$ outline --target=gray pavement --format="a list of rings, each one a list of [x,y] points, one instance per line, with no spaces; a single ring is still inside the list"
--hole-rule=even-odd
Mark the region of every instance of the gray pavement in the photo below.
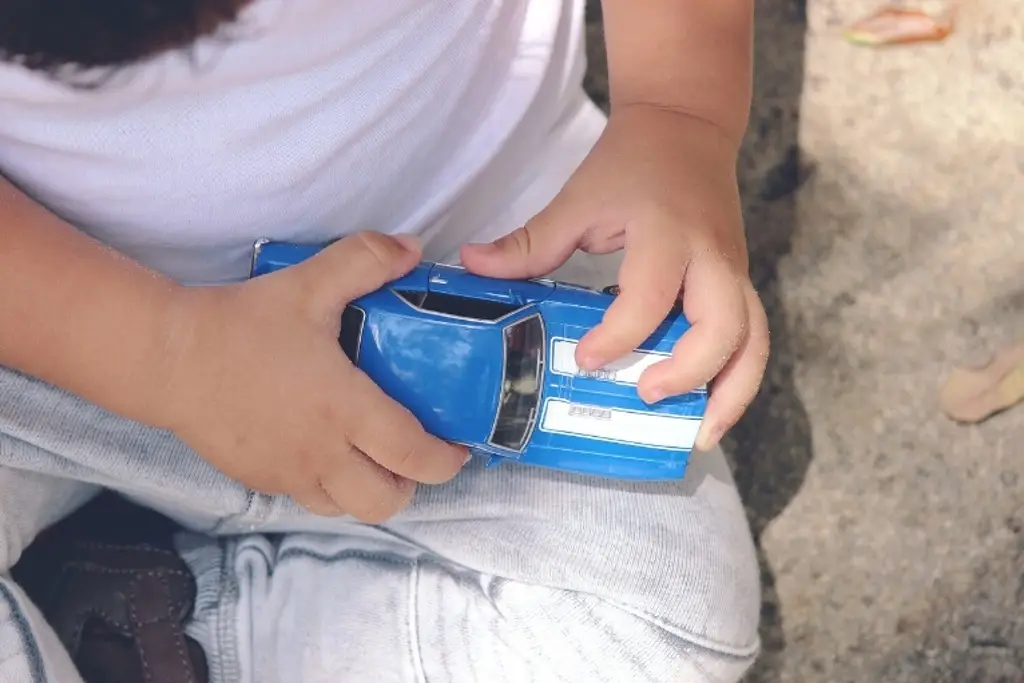
[[[814,682],[1022,683],[1024,674],[1024,405],[976,426],[953,425],[937,409],[938,390],[953,365],[982,363],[996,347],[1024,338],[1024,0],[976,0],[964,4],[957,32],[943,44],[873,50],[847,45],[840,29],[878,6],[867,0],[758,0],[757,85],[751,126],[740,164],[754,277],[770,313],[774,354],[761,396],[726,443],[758,540],[766,590],[762,624],[765,652],[750,683]],[[600,50],[595,50],[590,85],[599,102],[604,81]]]

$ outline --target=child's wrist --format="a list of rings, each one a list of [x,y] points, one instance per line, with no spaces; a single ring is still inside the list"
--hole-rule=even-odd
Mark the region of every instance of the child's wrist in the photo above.
[[[190,287],[174,285],[153,300],[153,317],[143,344],[142,361],[144,368],[137,374],[142,381],[133,391],[138,397],[139,419],[154,427],[174,431],[176,421],[175,416],[183,402],[189,401],[187,383],[183,386],[180,378],[188,373],[187,367],[195,351],[196,328],[201,317],[199,309],[213,292],[211,287]]]
[[[163,407],[171,397],[166,394],[168,367],[174,354],[171,331],[186,288],[172,281],[159,278],[140,283],[135,292],[124,300],[125,307],[117,324],[109,327],[102,336],[111,340],[106,346],[111,350],[105,357],[97,358],[91,353],[78,353],[77,363],[95,364],[91,371],[86,367],[71,371],[83,397],[119,415],[153,427],[166,428]],[[105,321],[97,321],[97,325],[106,325]],[[94,343],[102,340],[93,338]]]

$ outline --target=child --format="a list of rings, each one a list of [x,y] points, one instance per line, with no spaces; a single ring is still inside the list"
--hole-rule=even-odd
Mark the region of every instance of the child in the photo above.
[[[0,201],[0,519],[0,572],[10,567],[35,534],[106,486],[195,530],[177,542],[200,587],[189,629],[210,660],[211,681],[258,683],[334,681],[738,681],[757,653],[758,569],[740,502],[717,442],[748,405],[760,384],[768,349],[765,314],[749,278],[734,166],[750,103],[752,0],[605,0],[603,9],[610,69],[611,113],[608,122],[583,94],[582,0],[142,0],[131,3],[96,0],[85,14],[70,0],[0,0],[0,166],[6,179]],[[578,348],[581,367],[596,368],[643,342],[679,296],[693,325],[671,358],[645,372],[638,390],[650,402],[715,379],[692,470],[683,482],[647,485],[606,482],[513,466],[485,471],[461,449],[435,439],[346,361],[336,342],[343,304],[407,272],[420,259],[460,261],[477,273],[506,278],[547,275],[623,289],[604,321]],[[43,652],[39,657],[0,658],[0,679],[79,681],[20,588],[3,578],[2,651]],[[309,243],[344,237],[311,261],[271,276],[245,281],[252,245],[261,236]]]

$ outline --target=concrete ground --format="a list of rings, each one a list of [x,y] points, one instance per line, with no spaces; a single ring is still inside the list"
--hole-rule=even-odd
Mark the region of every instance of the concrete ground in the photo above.
[[[952,366],[981,364],[996,347],[1024,338],[1024,0],[976,0],[966,3],[956,33],[942,44],[872,50],[847,44],[840,29],[878,6],[867,0],[757,0],[757,86],[751,128],[740,164],[755,279],[771,316],[774,354],[761,396],[727,442],[759,545],[766,591],[762,623],[765,650],[750,683],[810,682],[1019,683],[1024,680],[1024,404],[975,427],[949,423],[936,406],[939,389]],[[595,48],[590,87],[600,101],[603,83],[601,52]]]

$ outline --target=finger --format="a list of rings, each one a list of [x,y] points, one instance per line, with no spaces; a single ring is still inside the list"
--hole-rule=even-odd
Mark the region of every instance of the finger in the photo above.
[[[300,494],[295,494],[292,496],[294,500],[315,515],[326,517],[332,517],[344,515],[345,511],[330,497],[323,485],[322,481],[318,480],[313,486],[306,487],[306,490]]]
[[[746,297],[749,320],[749,331],[739,349],[713,381],[706,414],[696,441],[696,449],[707,452],[719,443],[723,435],[737,423],[758,393],[765,373],[770,351],[770,336],[768,322],[764,308],[756,291],[749,286]]]
[[[748,312],[743,287],[727,261],[705,256],[692,262],[684,283],[683,310],[691,326],[676,343],[671,357],[648,368],[639,379],[638,391],[644,400],[653,403],[666,397],[685,393],[707,383],[721,371],[733,356],[748,332]]]
[[[650,229],[627,232],[625,253],[618,277],[619,293],[606,312],[601,323],[585,335],[578,346],[576,360],[583,369],[592,370],[623,357],[642,344],[666,318],[677,301],[689,259],[689,248],[683,239],[665,240],[654,225]]]
[[[414,496],[416,483],[388,471],[355,447],[349,447],[346,451],[331,460],[320,476],[320,483],[325,494],[338,508],[362,522],[370,524],[379,524],[389,519],[408,505]]]
[[[412,413],[394,401],[382,391],[364,374],[353,370],[353,376],[346,387],[351,396],[358,397],[358,403],[351,406],[352,423],[349,434],[352,444],[364,452],[374,461],[391,472],[415,481],[428,484],[440,484],[453,478],[463,467],[469,459],[467,450],[460,446],[455,446],[428,434]]]
[[[575,202],[566,195],[560,195],[544,210],[523,226],[491,243],[465,245],[461,251],[461,261],[468,270],[477,274],[495,278],[513,279],[539,277],[550,273],[565,263],[574,252],[587,226],[578,217],[579,211]]]
[[[296,276],[305,278],[313,310],[332,316],[339,314],[349,301],[379,289],[389,282],[409,273],[419,262],[422,252],[417,239],[410,235],[390,236],[367,231],[345,237],[329,245],[313,257],[294,266]]]

